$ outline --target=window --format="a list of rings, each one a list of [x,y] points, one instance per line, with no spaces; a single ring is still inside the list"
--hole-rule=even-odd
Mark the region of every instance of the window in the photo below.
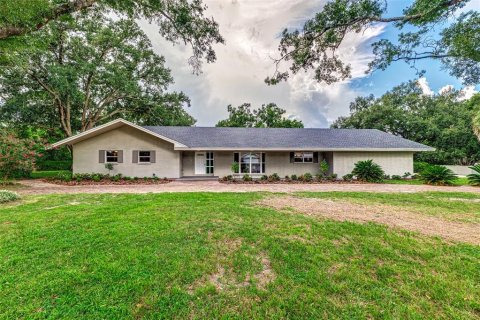
[[[246,174],[259,174],[265,172],[265,153],[253,153],[250,152],[246,153],[240,153],[240,172]],[[236,158],[236,156],[233,157]]]
[[[118,163],[118,157],[119,153],[118,150],[106,150],[105,153],[105,162],[108,163]]]
[[[295,152],[294,155],[294,162],[297,163],[312,163],[313,161],[313,152]]]
[[[138,154],[138,163],[150,163],[151,161],[151,152],[149,151],[139,151]]]
[[[214,172],[214,157],[213,152],[206,152],[206,174],[213,174]]]

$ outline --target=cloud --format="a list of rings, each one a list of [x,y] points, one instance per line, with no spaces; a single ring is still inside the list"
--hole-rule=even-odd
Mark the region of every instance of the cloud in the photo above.
[[[267,86],[264,82],[265,78],[273,73],[274,69],[271,57],[276,55],[280,32],[286,27],[297,27],[302,25],[305,19],[320,9],[326,1],[297,0],[233,1],[205,0],[208,7],[207,15],[211,16],[219,23],[221,34],[226,38],[226,45],[216,45],[217,62],[203,66],[203,73],[197,76],[191,74],[191,70],[187,62],[190,52],[189,48],[180,45],[174,46],[159,35],[156,27],[142,20],[140,24],[152,41],[155,51],[166,57],[167,65],[171,70],[176,82],[170,89],[184,92],[191,98],[192,106],[188,111],[197,119],[200,126],[210,126],[227,116],[226,106],[230,104],[237,105],[249,101],[256,107],[262,104],[272,102],[287,110],[287,116],[300,118],[308,127],[325,127],[339,116],[348,114],[349,103],[360,93],[349,87],[349,80],[329,86],[315,82],[311,72],[301,73],[291,77],[288,82],[273,86]],[[368,63],[371,59],[371,48],[365,44],[383,32],[383,27],[378,26],[367,29],[364,33],[348,35],[338,52],[344,60],[351,64],[353,79],[364,78]]]
[[[459,100],[467,100],[469,99],[478,92],[475,87],[476,86],[467,86],[460,89],[460,95]],[[417,82],[423,93],[425,95],[433,96],[435,94],[433,90],[431,89],[427,80],[425,77],[424,77],[417,79]],[[438,94],[442,95],[447,93],[455,89],[454,85],[449,84],[442,87],[438,90]]]
[[[431,96],[434,94],[434,93],[430,87],[428,82],[426,78],[424,77],[422,77],[417,80],[418,87],[419,86],[422,91],[424,95]]]

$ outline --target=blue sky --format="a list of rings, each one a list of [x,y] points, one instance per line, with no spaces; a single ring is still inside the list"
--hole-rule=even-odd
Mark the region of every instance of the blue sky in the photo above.
[[[274,86],[267,86],[264,82],[265,78],[273,73],[274,69],[271,57],[276,55],[279,39],[278,35],[284,28],[302,25],[306,18],[319,11],[327,0],[204,0],[208,7],[207,15],[211,16],[219,23],[220,31],[226,40],[226,44],[216,46],[217,62],[203,65],[203,73],[197,76],[193,75],[187,61],[191,53],[189,48],[167,42],[159,35],[156,27],[145,22],[140,23],[152,42],[155,51],[164,56],[175,80],[175,84],[171,86],[171,90],[183,91],[191,98],[192,106],[186,110],[197,119],[197,126],[212,126],[227,116],[227,105],[231,104],[236,106],[249,101],[255,108],[272,101],[286,110],[289,116],[301,119],[307,127],[328,127],[336,118],[349,114],[349,104],[356,96],[373,94],[378,96],[403,82],[417,78],[416,71],[403,62],[398,62],[392,65],[385,71],[377,71],[368,75],[364,73],[372,57],[371,43],[381,38],[395,39],[398,32],[392,25],[377,25],[360,34],[352,34],[346,37],[339,51],[343,59],[352,65],[352,79],[331,85],[314,82],[311,72],[297,74],[284,83]],[[417,64],[419,68],[428,70],[422,82],[427,91],[437,92],[448,84],[458,89],[462,88],[460,81],[448,75],[447,71],[441,70],[440,63],[430,60],[425,60]],[[404,0],[388,0],[388,16],[402,15],[402,10],[411,2]],[[480,10],[480,0],[471,0],[466,9]]]

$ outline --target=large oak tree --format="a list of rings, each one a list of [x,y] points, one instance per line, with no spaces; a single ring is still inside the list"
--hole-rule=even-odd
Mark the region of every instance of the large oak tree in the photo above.
[[[370,70],[378,69],[383,70],[396,61],[404,61],[415,67],[415,61],[427,59],[438,60],[451,75],[459,78],[466,84],[480,84],[480,12],[471,11],[461,14],[455,14],[470,0],[414,0],[411,5],[406,6],[402,15],[392,17],[387,14],[387,0],[330,0],[314,17],[307,20],[301,29],[283,31],[279,48],[280,55],[275,60],[276,70],[272,77],[266,79],[267,84],[275,84],[288,78],[292,74],[307,70],[314,70],[314,77],[317,81],[329,84],[351,77],[351,68],[349,63],[341,58],[338,51],[348,33],[361,33],[375,24],[391,24],[400,30],[397,40],[381,39],[373,44],[374,59],[370,64]],[[288,70],[284,62],[289,63]]]
[[[159,125],[192,125],[194,120],[183,108],[190,100],[182,93],[166,91],[173,80],[168,69],[164,65],[164,58],[155,53],[148,38],[131,19],[107,16],[102,11],[91,11],[74,17],[66,16],[53,21],[39,31],[22,38],[28,45],[22,50],[8,53],[9,64],[0,69],[0,96],[3,101],[0,105],[0,121],[15,127],[33,125],[46,128],[61,128],[64,135],[69,136],[118,117],[126,118],[140,124]]]

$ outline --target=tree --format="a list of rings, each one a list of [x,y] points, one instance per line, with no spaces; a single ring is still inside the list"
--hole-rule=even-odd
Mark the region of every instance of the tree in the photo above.
[[[245,103],[237,107],[232,107],[230,104],[227,108],[229,115],[227,119],[219,121],[216,126],[219,127],[253,127],[276,128],[303,128],[303,124],[301,121],[294,119],[288,119],[282,116],[287,112],[283,109],[279,108],[276,104],[272,103],[265,105],[258,109],[251,111],[251,103]]]
[[[266,79],[267,84],[275,84],[288,78],[290,73],[295,74],[303,70],[314,69],[314,77],[317,81],[329,84],[351,77],[351,68],[348,62],[342,60],[337,51],[348,32],[360,33],[375,24],[382,23],[394,24],[400,31],[407,28],[413,31],[401,31],[395,44],[386,38],[372,44],[375,57],[370,64],[370,71],[378,69],[384,70],[395,61],[404,61],[414,66],[416,61],[424,59],[433,59],[441,61],[445,69],[449,70],[450,74],[463,80],[464,84],[475,84],[480,82],[480,54],[478,48],[480,44],[480,13],[471,11],[457,17],[453,14],[470,0],[414,0],[412,4],[404,10],[404,15],[396,17],[386,17],[387,2],[382,0],[331,0],[312,18],[306,21],[302,30],[284,30],[279,47],[280,57],[275,60],[276,70],[272,77]],[[280,71],[282,61],[291,61],[290,71]],[[442,24],[447,25],[436,37],[431,34],[438,30]],[[454,22],[448,25],[452,18]]]
[[[377,129],[434,147],[436,151],[419,153],[415,155],[416,160],[439,164],[454,164],[471,165],[480,160],[480,145],[472,129],[472,118],[479,106],[473,101],[480,101],[480,93],[466,101],[461,101],[461,92],[455,90],[432,96],[423,95],[415,82],[410,82],[397,87],[377,99],[372,96],[364,97],[358,97],[350,106],[351,115],[347,117],[341,117],[333,123],[332,128],[361,128]]]
[[[200,69],[202,58],[209,62],[217,60],[212,46],[215,43],[223,43],[224,39],[219,35],[218,25],[213,19],[204,17],[206,7],[202,4],[201,0],[64,0],[17,0],[15,1],[1,1],[0,6],[0,36],[2,51],[7,50],[12,42],[15,49],[23,45],[22,36],[45,27],[52,22],[67,17],[75,16],[79,12],[84,12],[90,10],[101,10],[111,15],[127,16],[132,21],[143,18],[158,25],[160,34],[168,40],[174,43],[183,43],[191,46],[193,53],[190,63],[196,72]]]
[[[39,127],[50,128],[60,127],[65,136],[69,136],[89,129],[98,124],[120,117],[134,121],[140,124],[159,125],[192,125],[195,121],[182,107],[190,102],[183,93],[166,92],[167,87],[173,80],[168,69],[164,65],[164,58],[153,52],[150,41],[134,22],[128,19],[117,19],[109,18],[100,12],[91,12],[75,19],[61,19],[54,21],[33,36],[25,36],[24,40],[32,43],[28,50],[24,50],[10,54],[9,59],[13,62],[0,70],[0,92],[3,102],[0,106],[0,120],[15,127],[35,125]]]

